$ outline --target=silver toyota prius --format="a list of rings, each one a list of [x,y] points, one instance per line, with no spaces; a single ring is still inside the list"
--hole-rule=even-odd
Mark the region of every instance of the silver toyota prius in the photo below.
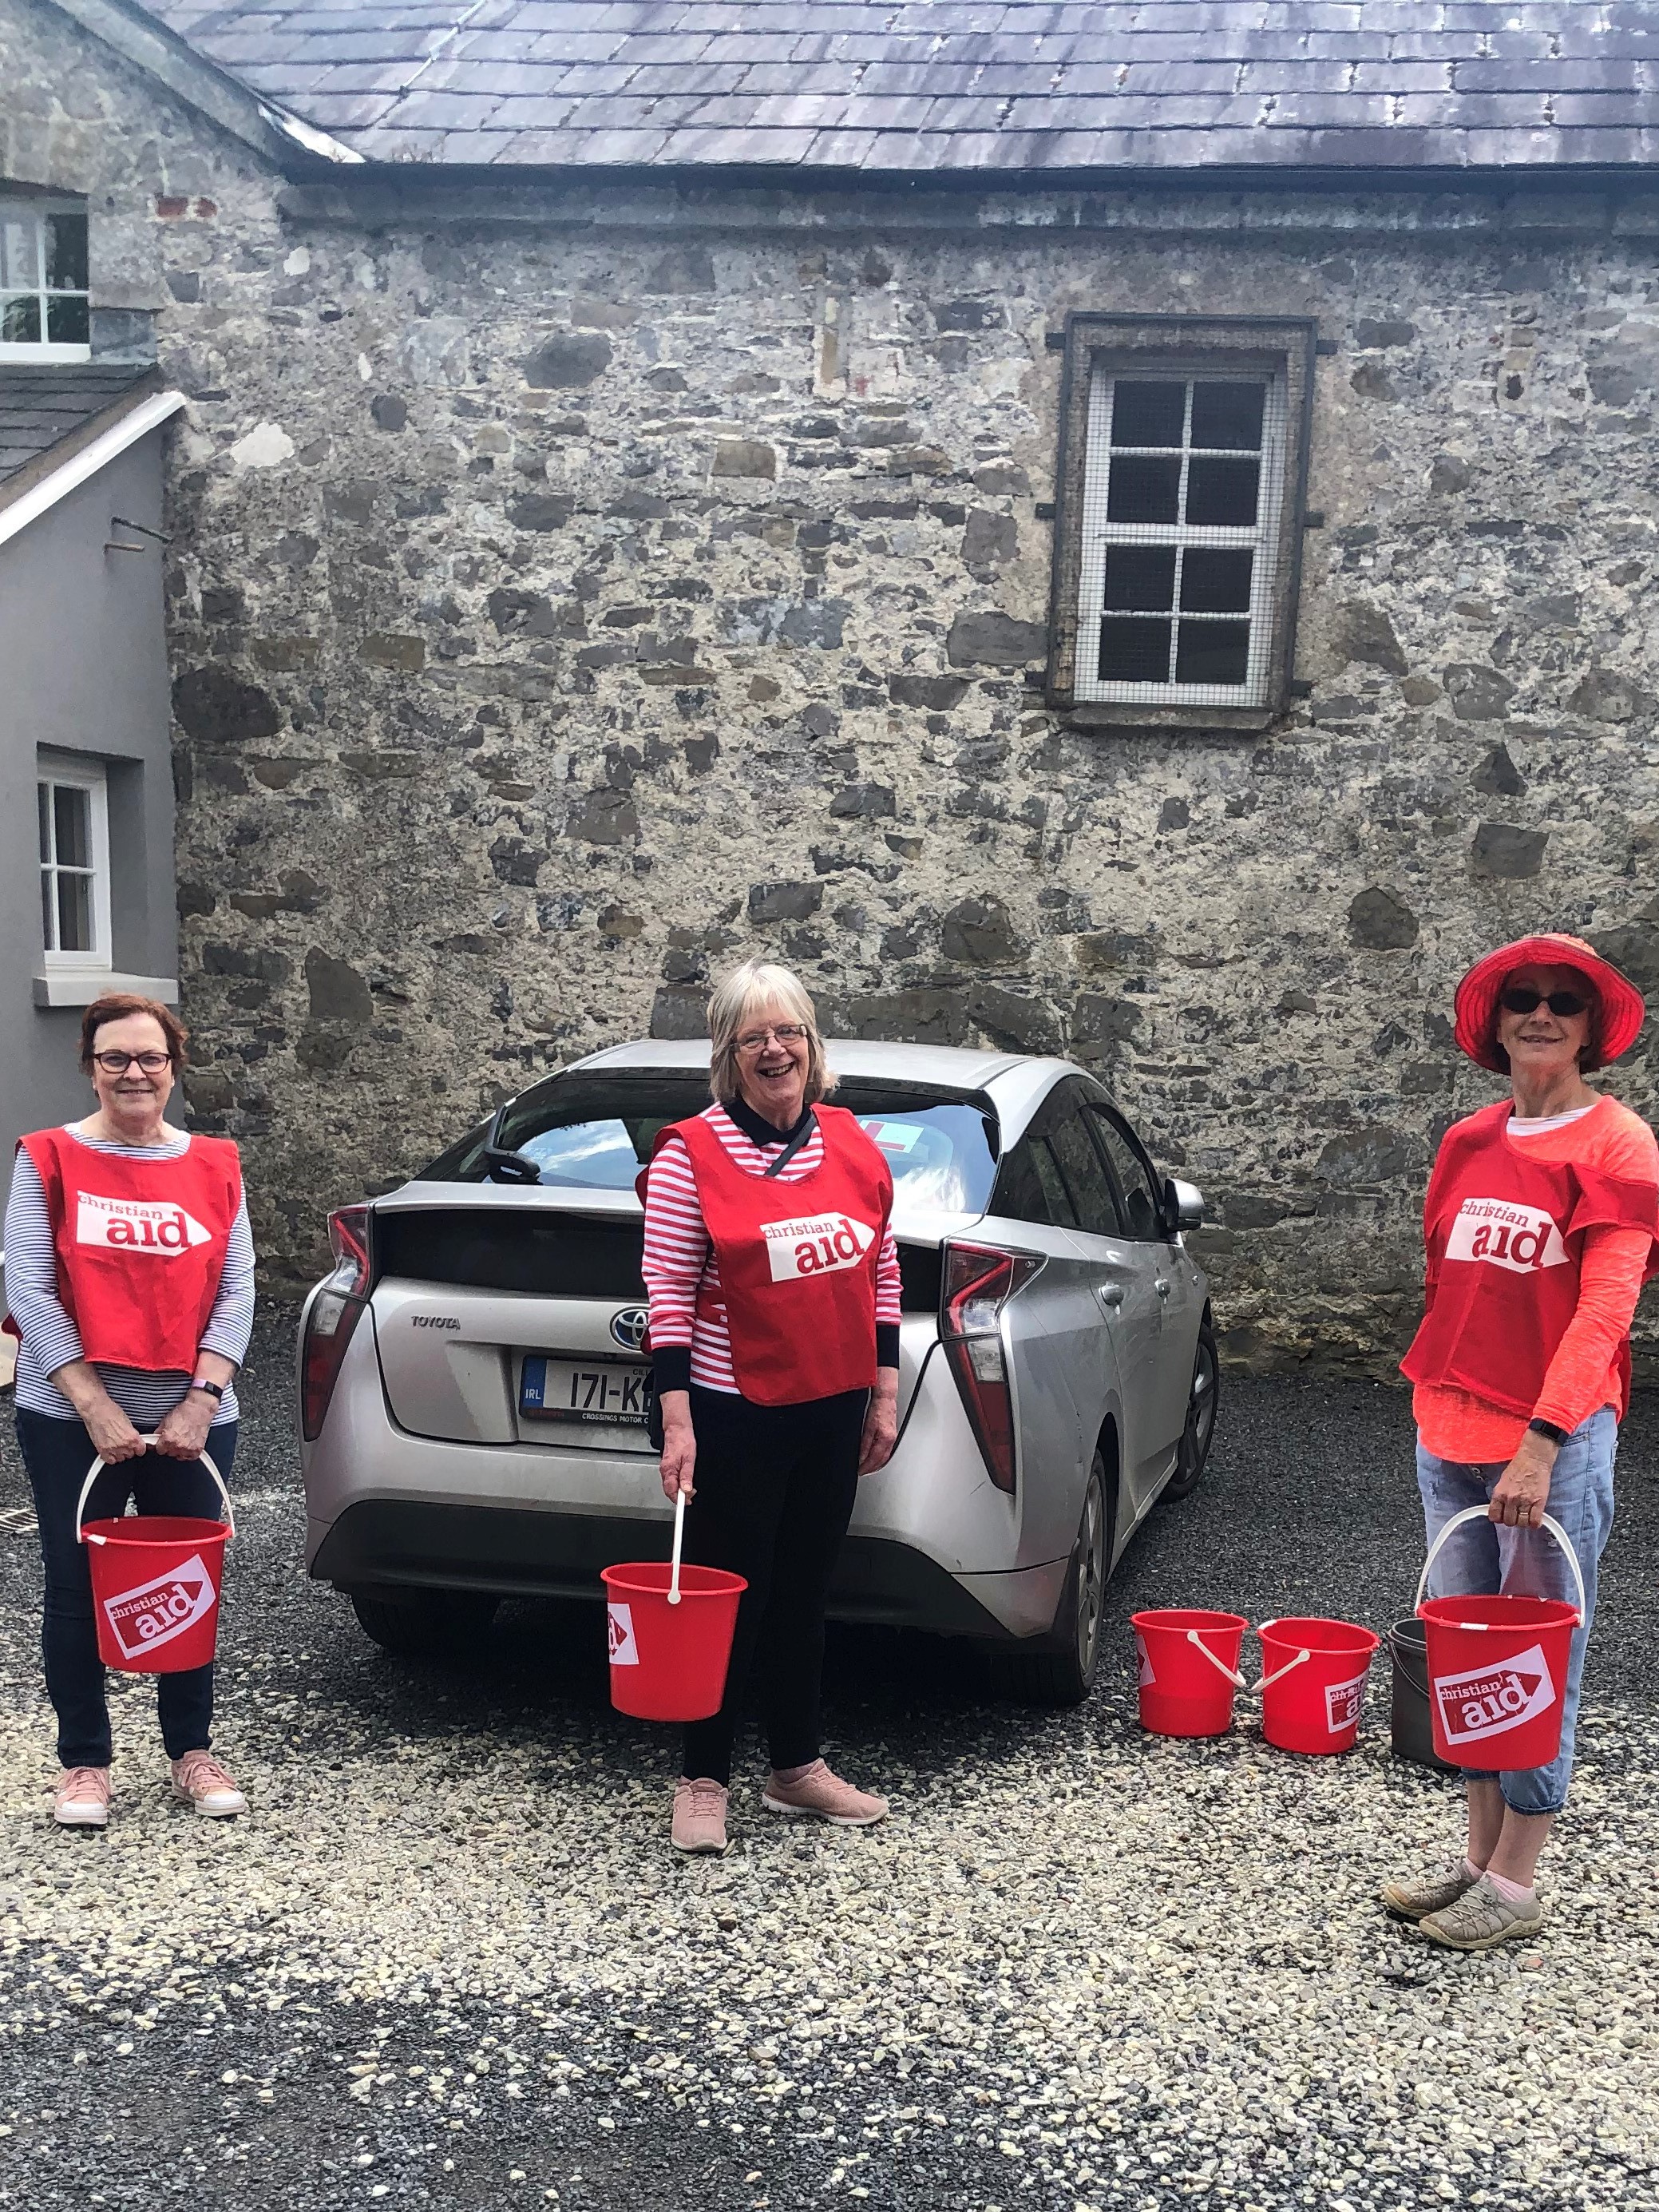
[[[845,1041],[828,1045],[837,1103],[853,1110],[891,1164],[902,1283],[898,1444],[888,1466],[863,1481],[830,1598],[831,1616],[971,1638],[998,1647],[1018,1693],[1055,1705],[1078,1702],[1095,1678],[1105,1578],[1157,1498],[1188,1492],[1200,1478],[1214,1429],[1218,1370],[1206,1278],[1182,1240],[1203,1218],[1198,1190],[1158,1176],[1145,1146],[1097,1082],[1066,1060],[961,1049]],[[602,1566],[668,1553],[669,1516],[646,1429],[651,1391],[635,1177],[659,1128],[708,1104],[708,1045],[648,1041],[601,1051],[527,1089],[400,1188],[331,1217],[334,1270],[309,1293],[301,1326],[299,1368],[309,1573],[349,1593],[363,1630],[390,1651],[420,1654],[478,1634],[504,1595],[599,1597]]]

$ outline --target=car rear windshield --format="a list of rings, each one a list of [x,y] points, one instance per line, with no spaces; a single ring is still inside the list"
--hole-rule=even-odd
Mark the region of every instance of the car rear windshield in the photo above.
[[[704,1110],[709,1101],[706,1078],[697,1074],[594,1073],[554,1077],[515,1100],[503,1119],[498,1146],[535,1162],[543,1187],[610,1191],[631,1189],[661,1127]],[[980,1094],[849,1077],[839,1084],[832,1102],[853,1112],[886,1158],[894,1177],[896,1206],[977,1214],[988,1206],[998,1160],[998,1126],[989,1102]],[[489,1178],[488,1124],[475,1129],[426,1169],[420,1179],[482,1182]]]

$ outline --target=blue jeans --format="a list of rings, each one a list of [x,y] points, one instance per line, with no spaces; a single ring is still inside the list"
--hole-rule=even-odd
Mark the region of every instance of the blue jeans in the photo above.
[[[87,1549],[76,1537],[76,1510],[81,1487],[96,1451],[82,1422],[48,1417],[20,1407],[15,1416],[19,1443],[34,1498],[45,1571],[43,1640],[47,1692],[58,1718],[58,1754],[63,1767],[109,1765],[112,1749],[103,1664],[99,1657]],[[217,1519],[222,1509],[217,1490],[205,1466],[150,1453],[105,1468],[93,1486],[84,1516],[88,1520],[118,1517],[133,1497],[139,1513]],[[156,1676],[158,1712],[165,1747],[172,1759],[210,1745],[214,1670],[211,1665]],[[222,1475],[230,1476],[240,1426],[232,1421],[212,1429],[208,1447]]]
[[[1563,1528],[1572,1547],[1584,1584],[1585,1619],[1571,1639],[1559,1753],[1547,1767],[1503,1771],[1497,1776],[1506,1806],[1523,1815],[1553,1814],[1564,1808],[1572,1763],[1582,1676],[1596,1598],[1599,1561],[1613,1521],[1613,1476],[1618,1437],[1616,1416],[1605,1406],[1580,1425],[1560,1449],[1553,1467],[1547,1510]],[[1570,1571],[1557,1544],[1547,1533],[1472,1522],[1450,1540],[1437,1562],[1429,1595],[1526,1595],[1577,1601]],[[1445,1461],[1429,1452],[1419,1438],[1416,1460],[1429,1544],[1457,1511],[1488,1503],[1507,1462],[1468,1464]],[[1491,1772],[1464,1770],[1469,1778],[1491,1780]]]

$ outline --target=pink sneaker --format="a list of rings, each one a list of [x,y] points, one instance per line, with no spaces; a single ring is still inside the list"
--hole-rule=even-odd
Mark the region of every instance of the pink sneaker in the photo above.
[[[173,1795],[207,1817],[225,1818],[239,1815],[248,1811],[248,1802],[222,1765],[206,1751],[198,1748],[170,1763]]]
[[[873,1825],[886,1817],[890,1808],[886,1799],[860,1790],[835,1775],[820,1757],[793,1781],[786,1783],[774,1771],[763,1793],[763,1802],[770,1808],[788,1815],[817,1817],[832,1825],[862,1827]]]
[[[723,1854],[726,1850],[726,1814],[729,1794],[727,1789],[709,1778],[679,1778],[674,1789],[671,1842],[681,1852]]]
[[[70,1827],[104,1828],[107,1824],[111,1796],[108,1767],[79,1766],[63,1771],[54,1793],[53,1820],[57,1824]]]

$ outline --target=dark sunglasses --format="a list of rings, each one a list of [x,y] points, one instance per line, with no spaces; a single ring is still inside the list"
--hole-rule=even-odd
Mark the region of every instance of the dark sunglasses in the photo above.
[[[1587,1011],[1591,1002],[1572,991],[1562,990],[1546,994],[1534,989],[1516,988],[1502,991],[1499,1002],[1506,1011],[1517,1016],[1530,1015],[1543,1002],[1553,1014],[1563,1018],[1575,1017]]]

